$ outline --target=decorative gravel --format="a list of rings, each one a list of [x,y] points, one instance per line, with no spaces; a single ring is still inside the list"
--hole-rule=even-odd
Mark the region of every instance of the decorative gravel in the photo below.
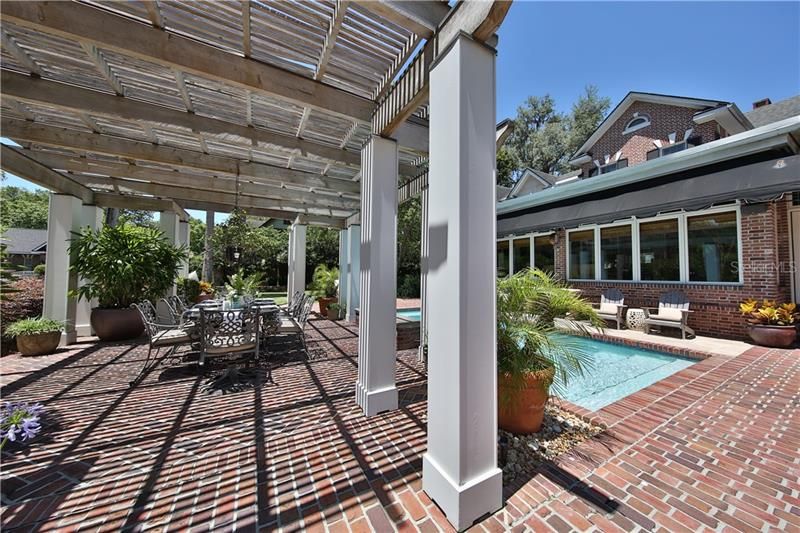
[[[553,403],[549,402],[546,406],[544,420],[540,432],[528,435],[517,435],[501,430],[499,431],[500,461],[503,472],[504,482],[512,481],[523,472],[530,471],[542,463],[550,461],[567,452],[584,441],[602,432],[604,428],[588,422]]]

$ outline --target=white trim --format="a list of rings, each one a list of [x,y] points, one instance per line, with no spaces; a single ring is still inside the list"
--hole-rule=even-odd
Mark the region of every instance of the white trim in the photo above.
[[[604,224],[584,225],[566,230],[565,254],[566,258],[566,280],[572,282],[599,281],[613,283],[633,283],[658,284],[670,283],[692,285],[738,286],[744,284],[742,264],[743,260],[742,241],[742,224],[740,203],[713,207],[705,209],[685,212],[659,214],[653,217],[641,218],[633,217]],[[689,276],[688,225],[687,219],[699,216],[704,216],[735,211],[736,219],[737,241],[738,281],[732,282],[690,281]],[[641,280],[641,257],[640,224],[671,219],[678,221],[678,242],[679,280]],[[607,280],[602,278],[601,230],[604,228],[631,225],[632,253],[632,280]],[[590,278],[574,278],[570,277],[571,267],[570,241],[569,235],[574,232],[589,231],[594,231],[594,276]]]
[[[654,179],[675,172],[707,165],[737,157],[741,157],[791,143],[790,134],[800,134],[800,115],[751,130],[684,150],[669,157],[658,158],[615,171],[612,175],[601,175],[569,184],[544,190],[537,193],[505,201],[497,205],[497,213],[502,214],[534,206],[552,203],[559,200]]]
[[[513,262],[513,242],[516,240],[522,240],[527,238],[529,242],[530,259],[529,260],[529,268],[538,268],[535,264],[535,239],[538,237],[548,236],[552,237],[556,234],[554,230],[549,232],[535,232],[518,235],[514,234],[510,235],[506,235],[501,238],[496,238],[496,244],[504,241],[508,243],[509,257],[509,276],[515,273]],[[554,251],[553,268],[555,268],[555,253]],[[551,245],[555,250],[555,243]],[[497,254],[497,248],[495,251],[495,257]]]

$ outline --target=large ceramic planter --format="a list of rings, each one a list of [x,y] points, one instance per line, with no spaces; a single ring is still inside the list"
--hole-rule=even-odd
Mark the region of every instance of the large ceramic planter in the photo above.
[[[549,386],[553,379],[555,370],[551,369],[526,374],[522,381],[521,388],[515,390],[510,376],[502,374],[498,376],[498,423],[500,428],[515,434],[527,434],[534,433],[540,430],[543,421],[545,405],[549,397]]]
[[[319,298],[318,300],[319,308],[319,314],[325,317],[328,316],[328,306],[332,303],[338,302],[338,298],[332,297],[330,298]]]
[[[90,320],[91,325],[95,333],[101,341],[116,341],[132,339],[140,336],[144,331],[144,326],[139,312],[135,308],[115,309],[108,309],[94,308],[91,313]]]
[[[61,332],[55,331],[56,332],[43,333],[31,335],[20,335],[16,337],[16,343],[18,351],[24,356],[34,356],[51,354],[55,352],[58,347],[61,337]]]
[[[795,341],[797,334],[797,328],[793,325],[786,326],[770,325],[751,325],[748,331],[751,338],[756,344],[769,347],[785,348],[791,346]]]

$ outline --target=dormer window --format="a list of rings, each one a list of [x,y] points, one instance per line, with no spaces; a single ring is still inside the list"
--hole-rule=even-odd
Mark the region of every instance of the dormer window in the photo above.
[[[628,134],[648,126],[651,124],[650,116],[646,114],[634,113],[633,117],[627,124],[624,130],[623,129],[623,134]]]

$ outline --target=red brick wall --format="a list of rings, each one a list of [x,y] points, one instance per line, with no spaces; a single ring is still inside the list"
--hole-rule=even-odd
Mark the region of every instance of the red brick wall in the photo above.
[[[744,276],[742,285],[726,286],[703,284],[635,282],[619,283],[604,281],[570,281],[571,286],[582,289],[582,293],[589,301],[599,302],[601,293],[607,288],[618,287],[624,292],[626,305],[633,307],[656,307],[661,293],[681,289],[691,301],[690,325],[698,334],[730,338],[746,338],[745,323],[738,310],[738,304],[747,298],[787,300],[791,298],[789,265],[790,245],[788,226],[788,201],[769,202],[751,210],[743,206],[742,215],[742,251]],[[560,230],[556,245],[556,275],[564,279],[566,270],[566,240],[564,230]]]
[[[622,150],[621,159],[628,159],[628,166],[633,166],[646,161],[646,153],[656,148],[652,140],[661,140],[668,145],[668,135],[676,132],[676,142],[682,140],[686,129],[694,128],[693,136],[700,136],[703,144],[717,139],[717,123],[712,121],[701,125],[695,124],[691,118],[698,110],[689,108],[642,102],[634,102],[625,113],[595,144],[589,151],[593,159],[604,165],[605,155],[610,155],[612,163],[617,152]],[[636,112],[649,115],[651,119],[651,125],[624,135],[622,134],[626,126]],[[582,166],[583,176],[588,176],[591,169],[596,166],[591,162]]]

